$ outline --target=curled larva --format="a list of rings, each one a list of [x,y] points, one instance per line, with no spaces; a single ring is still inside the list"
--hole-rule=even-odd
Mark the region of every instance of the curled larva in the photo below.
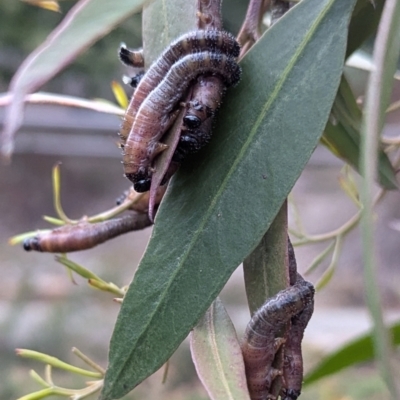
[[[283,372],[275,370],[272,366],[276,353],[279,347],[285,340],[276,339],[278,334],[292,318],[299,314],[311,304],[313,300],[314,290],[313,286],[309,283],[303,280],[281,291],[275,296],[268,300],[260,309],[256,311],[247,327],[242,345],[242,349],[244,360],[247,380],[250,396],[252,400],[263,400],[267,398],[272,381]]]
[[[171,163],[162,181],[161,185],[165,184],[177,170],[179,166],[189,154],[192,154],[198,151],[210,141],[213,121],[216,112],[220,105],[222,97],[225,92],[225,86],[220,77],[216,76],[211,76],[203,75],[198,77],[191,90],[191,95],[190,99],[186,104],[186,110],[183,119],[184,123],[181,132],[178,144],[174,152]],[[150,189],[152,178],[150,177],[140,180],[140,184],[136,183],[136,189],[142,193]]]
[[[158,142],[173,120],[171,113],[174,109],[193,79],[200,75],[207,73],[218,75],[223,81],[226,86],[234,85],[240,80],[241,70],[233,57],[220,53],[202,52],[188,55],[181,59],[173,65],[166,76],[141,104],[124,147],[123,160],[125,175],[135,184],[140,184],[140,180],[147,179],[151,174],[150,168],[152,159],[166,147]]]
[[[218,51],[229,55],[236,58],[239,54],[240,48],[234,36],[227,32],[218,30],[197,30],[183,35],[173,42],[150,67],[143,79],[139,82],[128,106],[119,133],[123,145],[129,133],[137,112],[141,104],[151,91],[155,89],[168,72],[172,65],[185,55],[192,53],[204,51]],[[121,49],[125,55],[119,57],[128,63],[133,59],[137,57],[132,54],[128,54],[129,50],[122,46]]]
[[[91,223],[83,221],[73,225],[66,225],[55,229],[49,232],[40,233],[35,236],[24,241],[23,246],[26,251],[36,250],[40,252],[65,253],[88,249],[93,247],[119,235],[135,230],[143,229],[152,224],[148,217],[148,215],[134,212],[130,213],[120,217],[97,223]]]

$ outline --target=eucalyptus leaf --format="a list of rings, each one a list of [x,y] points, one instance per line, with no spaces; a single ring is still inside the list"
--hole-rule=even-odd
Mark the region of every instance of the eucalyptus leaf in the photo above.
[[[11,81],[10,90],[13,96],[13,102],[8,108],[5,120],[5,126],[2,138],[2,154],[9,157],[13,150],[13,138],[14,134],[21,124],[23,109],[23,102],[26,95],[38,89],[77,57],[82,52],[99,39],[111,31],[114,27],[134,13],[140,11],[145,0],[118,0],[118,7],[111,0],[81,0],[73,7],[63,20],[39,47],[34,50],[21,65]]]
[[[339,349],[325,357],[316,367],[306,374],[304,381],[305,386],[315,382],[320,379],[326,376],[331,375],[347,367],[355,365],[359,363],[368,361],[374,359],[373,332],[368,332],[370,333],[361,336],[351,342],[346,344]],[[394,345],[400,345],[400,321],[390,327],[390,331]]]
[[[381,16],[385,0],[358,0],[354,9],[349,28],[349,37],[346,55],[347,58],[364,43],[377,29]]]
[[[359,165],[360,159],[360,146],[361,142],[360,131],[361,127],[362,113],[357,104],[353,93],[345,77],[342,77],[338,92],[332,108],[332,118],[328,122],[321,140],[334,154],[348,163],[357,171],[360,171]],[[389,159],[381,147],[378,153],[379,160],[378,169],[378,180],[381,186],[389,190],[397,189],[398,185],[394,169]]]
[[[197,26],[197,0],[175,0],[171,1],[159,0],[154,0],[147,3],[143,9],[143,43],[146,69],[150,66],[164,49],[175,39],[184,33],[195,30]]]
[[[290,11],[263,36],[242,61],[243,74],[241,83],[229,92],[219,115],[213,139],[209,146],[182,166],[173,179],[156,217],[156,223],[149,245],[124,299],[110,344],[109,363],[101,399],[108,400],[121,397],[161,366],[171,355],[211,304],[237,266],[258,244],[273,220],[315,148],[326,124],[339,83],[345,56],[348,23],[355,0],[304,0]]]
[[[250,396],[248,391],[243,358],[241,349],[237,337],[235,329],[220,299],[217,298],[195,327],[190,337],[190,342],[191,352],[198,376],[203,384],[212,400],[250,400]]]

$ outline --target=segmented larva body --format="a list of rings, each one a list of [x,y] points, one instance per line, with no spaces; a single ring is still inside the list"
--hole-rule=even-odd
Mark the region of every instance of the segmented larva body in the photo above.
[[[239,54],[240,48],[234,36],[227,32],[218,30],[198,30],[184,34],[172,43],[150,67],[145,75],[138,84],[126,111],[119,133],[123,144],[129,133],[137,112],[141,104],[151,91],[155,89],[165,76],[173,64],[186,55],[192,53],[204,51],[218,51],[222,53],[228,54],[236,58]],[[134,60],[140,59],[140,55],[135,57],[135,52],[131,52],[122,46],[120,50],[120,59],[126,64],[134,66],[139,64],[130,62]]]
[[[164,185],[177,170],[188,154],[192,154],[200,150],[206,144],[210,141],[211,137],[212,125],[215,114],[221,103],[222,98],[226,90],[225,85],[219,76],[203,75],[198,77],[191,90],[191,99],[187,102],[185,115],[183,119],[184,124],[178,144],[173,156],[171,164],[161,184]],[[136,190],[143,192],[149,190],[151,185],[151,179],[150,175],[147,179],[142,179],[140,185],[136,184]]]
[[[151,225],[150,221],[147,214],[143,214],[132,212],[121,217],[93,224],[85,221],[72,225],[66,225],[45,233],[40,233],[34,237],[27,239],[23,242],[23,246],[26,251],[36,250],[40,252],[65,253],[82,250],[89,249],[110,239],[133,230],[139,230]]]
[[[146,98],[142,103],[137,113],[124,148],[123,161],[125,174],[134,184],[149,177],[151,162],[157,154],[165,148],[158,141],[168,128],[172,119],[170,114],[174,109],[191,82],[199,75],[207,73],[215,74],[221,77],[227,87],[235,84],[240,80],[241,70],[234,57],[219,53],[207,52],[189,54],[174,64],[161,82]]]
[[[312,285],[305,281],[301,281],[283,290],[273,297],[254,314],[246,329],[242,347],[248,386],[250,394],[251,400],[265,400],[268,396],[270,387],[272,382],[281,372],[272,368],[272,364],[274,360],[277,350],[284,340],[279,341],[276,337],[279,333],[291,319],[308,307],[313,302],[314,289]]]

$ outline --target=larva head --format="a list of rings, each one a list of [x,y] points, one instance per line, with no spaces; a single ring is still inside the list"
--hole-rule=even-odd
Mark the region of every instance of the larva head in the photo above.
[[[188,114],[184,116],[183,120],[186,127],[190,129],[194,129],[199,127],[201,125],[202,121],[197,115],[189,114]]]
[[[38,238],[36,237],[31,237],[33,238],[28,238],[23,241],[23,247],[25,251],[33,251],[31,250],[41,251],[41,249]]]
[[[134,189],[137,192],[142,193],[148,191],[150,188],[151,182],[151,178],[147,173],[143,172],[137,172],[135,173],[126,173],[125,176],[133,183]]]
[[[141,193],[146,192],[150,190],[151,182],[151,178],[145,178],[147,179],[143,179],[135,183],[134,184],[133,186],[135,191],[139,193]]]

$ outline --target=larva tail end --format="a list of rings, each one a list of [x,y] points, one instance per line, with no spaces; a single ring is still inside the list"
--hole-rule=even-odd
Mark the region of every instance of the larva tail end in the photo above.
[[[118,53],[119,58],[123,64],[128,65],[126,66],[140,68],[144,67],[144,63],[143,54],[142,50],[136,51],[135,51],[128,49],[125,43],[121,43]]]

